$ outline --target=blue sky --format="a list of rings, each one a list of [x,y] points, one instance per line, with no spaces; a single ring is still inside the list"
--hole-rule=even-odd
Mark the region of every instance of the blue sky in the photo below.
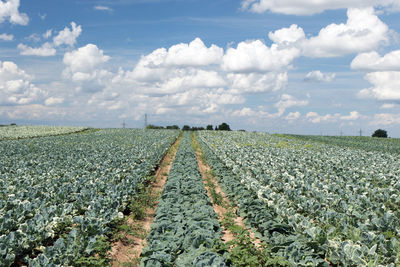
[[[144,114],[148,114],[149,122],[157,125],[184,124],[202,126],[226,122],[236,129],[307,134],[356,135],[361,128],[366,136],[378,128],[385,128],[392,137],[400,137],[400,42],[399,0],[342,0],[334,1],[280,0],[117,0],[111,1],[81,0],[57,1],[0,0],[0,123],[75,125],[84,125],[96,127],[121,127],[123,121],[130,127],[143,127]]]

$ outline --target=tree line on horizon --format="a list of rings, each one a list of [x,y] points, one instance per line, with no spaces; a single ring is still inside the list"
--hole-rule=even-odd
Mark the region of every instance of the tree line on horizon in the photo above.
[[[206,130],[225,131],[231,131],[230,126],[226,123],[224,122],[219,125],[214,127],[214,126],[210,124],[205,127],[198,127],[194,126],[192,127],[188,125],[184,125],[181,130],[186,131],[197,131]],[[152,125],[151,124],[146,126],[146,129],[173,129],[180,130],[180,127],[177,125],[165,126],[167,127]]]

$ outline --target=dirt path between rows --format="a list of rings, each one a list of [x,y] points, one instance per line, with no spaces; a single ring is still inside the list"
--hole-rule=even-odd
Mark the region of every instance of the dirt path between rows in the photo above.
[[[111,257],[112,267],[125,266],[138,266],[140,262],[140,255],[143,249],[146,245],[146,238],[151,229],[151,225],[155,215],[158,201],[155,201],[155,204],[146,208],[144,218],[140,220],[135,220],[130,217],[127,220],[126,225],[128,225],[129,229],[120,240],[112,244]],[[150,197],[158,198],[161,194],[165,185],[174,160],[181,141],[182,136],[179,136],[177,140],[172,145],[162,160],[154,176],[155,176],[148,188],[150,192]],[[132,234],[136,232],[137,234]]]
[[[222,205],[214,203],[211,193],[211,188],[207,184],[207,178],[215,185],[215,193],[222,195],[222,203],[226,203],[230,206],[232,205],[230,201],[220,186],[214,175],[212,175],[211,169],[209,165],[205,162],[203,154],[194,134],[193,136],[193,142],[195,149],[197,159],[199,168],[202,175],[203,179],[208,195],[210,199],[213,203],[213,210],[217,213],[219,221],[222,222],[224,216],[228,211],[228,209]],[[243,221],[243,217],[238,216],[234,218],[236,225],[240,226],[248,231],[254,245],[258,248],[261,246],[261,240],[255,236],[255,234],[246,227]],[[225,243],[231,241],[235,238],[233,234],[228,230],[224,228],[222,239]],[[234,207],[234,213],[237,214],[238,207]]]

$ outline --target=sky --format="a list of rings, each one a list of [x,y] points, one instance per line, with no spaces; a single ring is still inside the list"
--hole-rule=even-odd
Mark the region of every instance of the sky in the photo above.
[[[0,123],[67,125],[99,127],[121,127],[124,122],[127,127],[142,128],[147,113],[148,123],[165,126],[174,124],[196,126],[217,125],[225,121],[234,129],[275,133],[341,135],[370,135],[378,128],[386,129],[390,137],[400,137],[400,0],[319,0],[68,0],[0,0]]]

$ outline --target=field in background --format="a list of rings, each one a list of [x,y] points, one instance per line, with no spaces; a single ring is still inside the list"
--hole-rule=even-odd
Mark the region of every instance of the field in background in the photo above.
[[[9,140],[27,138],[39,137],[44,136],[50,136],[67,134],[85,131],[91,128],[85,127],[77,127],[55,126],[18,126],[14,125],[12,126],[4,126],[0,127],[0,140]]]

